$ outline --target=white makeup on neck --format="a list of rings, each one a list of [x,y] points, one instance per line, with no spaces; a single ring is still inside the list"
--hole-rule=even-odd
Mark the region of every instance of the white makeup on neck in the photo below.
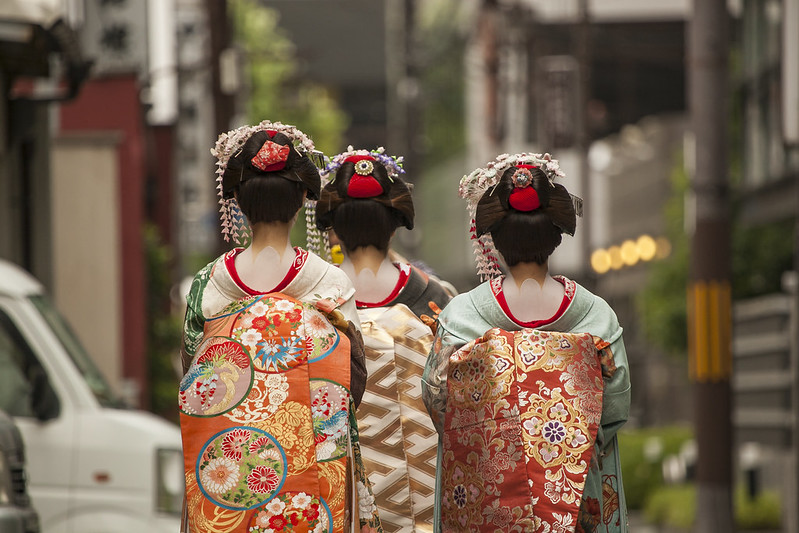
[[[353,283],[356,291],[356,299],[361,302],[372,303],[381,302],[390,296],[398,281],[400,273],[398,268],[387,258],[382,261],[376,274],[371,268],[365,267],[356,272],[356,268],[352,261],[346,256],[345,259],[341,265],[341,269],[345,272]]]
[[[528,278],[522,281],[520,287],[510,273],[503,282],[503,292],[510,312],[515,318],[523,322],[529,322],[537,320],[545,320],[552,317],[560,307],[564,296],[564,286],[546,273],[543,284],[532,278]]]
[[[288,244],[285,249],[280,252],[272,246],[266,246],[255,255],[249,246],[236,257],[236,269],[240,278],[245,285],[260,292],[272,291],[284,279],[295,259],[295,250]]]

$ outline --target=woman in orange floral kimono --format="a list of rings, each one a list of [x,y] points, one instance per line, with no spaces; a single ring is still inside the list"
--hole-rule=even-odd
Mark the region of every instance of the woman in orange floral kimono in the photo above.
[[[213,151],[217,158],[224,233],[245,246],[235,248],[207,265],[195,277],[188,296],[182,355],[184,375],[178,392],[186,478],[186,501],[184,528],[192,533],[226,533],[382,531],[370,487],[363,473],[354,410],[365,388],[365,366],[352,286],[346,275],[314,254],[290,245],[289,232],[305,199],[318,199],[321,177],[309,157],[313,152],[313,142],[295,127],[266,121],[254,127],[244,127],[221,135]]]
[[[616,434],[629,415],[630,383],[621,327],[608,303],[573,281],[548,273],[548,258],[560,243],[562,233],[574,234],[580,202],[555,180],[564,174],[549,154],[523,154],[503,155],[462,179],[459,193],[468,201],[473,220],[471,230],[481,276],[489,279],[471,291],[455,297],[439,316],[436,337],[423,377],[423,398],[438,430],[440,441],[437,474],[437,525],[444,531],[627,532],[627,521]],[[505,260],[507,275],[499,271],[499,254]]]

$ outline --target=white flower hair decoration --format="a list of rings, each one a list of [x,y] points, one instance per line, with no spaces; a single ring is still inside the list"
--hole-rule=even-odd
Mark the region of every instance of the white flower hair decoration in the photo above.
[[[478,204],[480,200],[487,191],[496,187],[505,171],[509,168],[519,165],[530,165],[540,168],[547,176],[550,183],[554,184],[556,178],[562,178],[566,175],[560,168],[558,160],[552,158],[550,154],[528,153],[510,154],[504,153],[468,174],[463,176],[459,185],[459,196],[467,201],[467,207],[470,217],[470,234],[473,245],[478,275],[482,281],[499,277],[502,273],[499,266],[499,254],[489,233],[477,237],[475,218]],[[582,200],[572,194],[573,200],[577,214],[582,216]]]
[[[217,159],[216,168],[217,193],[219,198],[221,230],[225,241],[229,242],[231,238],[238,246],[245,246],[249,243],[251,236],[247,221],[234,198],[225,198],[223,194],[223,175],[231,158],[239,152],[250,137],[257,132],[268,130],[279,132],[287,136],[300,154],[307,155],[318,165],[322,158],[321,152],[316,151],[312,140],[295,126],[265,120],[256,125],[246,125],[230,131],[220,134],[211,153]],[[306,201],[306,209],[309,204],[315,205],[314,201]]]

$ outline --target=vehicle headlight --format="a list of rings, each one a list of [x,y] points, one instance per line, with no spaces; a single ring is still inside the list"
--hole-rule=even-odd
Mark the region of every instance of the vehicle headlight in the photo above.
[[[156,511],[175,514],[180,514],[185,486],[184,465],[182,451],[173,449],[157,449],[156,454]]]

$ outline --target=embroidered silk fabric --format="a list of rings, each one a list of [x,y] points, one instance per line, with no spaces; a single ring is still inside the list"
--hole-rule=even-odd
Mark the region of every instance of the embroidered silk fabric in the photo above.
[[[382,531],[370,487],[363,471],[351,393],[351,342],[345,333],[335,328],[315,306],[318,301],[342,302],[345,317],[358,325],[352,298],[353,291],[345,275],[310,253],[308,260],[282,293],[248,296],[233,282],[221,256],[196,275],[188,298],[182,351],[186,370],[179,392],[186,473],[188,513],[190,532],[349,531],[349,523],[365,531]]]
[[[585,480],[591,460],[602,409],[603,382],[597,349],[590,335],[549,332],[527,329],[514,332],[492,329],[482,337],[458,350],[450,357],[442,468],[442,518],[444,531],[467,531],[574,532]]]
[[[345,531],[350,517],[347,476],[349,440],[349,340],[335,329],[320,312],[293,299],[275,294],[236,301],[220,314],[207,320],[204,339],[180,385],[179,400],[186,472],[190,527],[192,532],[254,532],[279,531],[291,525],[293,531]]]
[[[366,362],[368,374],[366,391],[357,414],[364,465],[373,489],[382,524],[388,532],[433,532],[433,516],[437,435],[422,401],[421,377],[433,337],[428,326],[419,320],[407,306],[400,304],[385,308],[361,308],[359,312],[366,351]]]
[[[571,280],[564,279],[567,293],[573,293],[573,298],[561,316],[549,323],[537,326],[538,330],[588,334],[606,341],[599,347],[604,379],[601,417],[591,464],[586,480],[578,520],[581,533],[627,533],[627,516],[616,435],[618,430],[627,420],[630,403],[630,378],[621,328],[612,309],[605,301]],[[492,292],[489,281],[468,292],[458,295],[448,304],[439,317],[436,335],[423,375],[423,399],[443,442],[444,425],[449,398],[448,376],[451,357],[456,351],[494,327],[507,331],[524,329],[505,314]],[[437,491],[441,495],[441,467],[438,468]],[[436,522],[440,526],[441,506],[437,505]],[[439,465],[444,458],[439,454]]]

